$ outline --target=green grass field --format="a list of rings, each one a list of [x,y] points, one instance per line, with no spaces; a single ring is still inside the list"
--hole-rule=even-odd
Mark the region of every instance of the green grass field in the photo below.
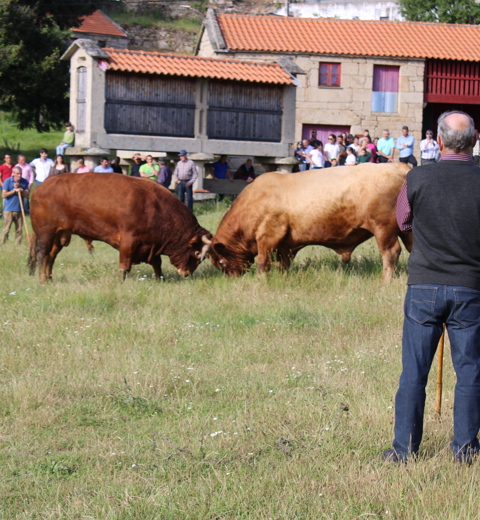
[[[402,258],[397,275],[389,286],[382,286],[380,254],[371,240],[355,251],[350,267],[341,266],[337,255],[323,248],[306,248],[287,273],[275,271],[262,277],[254,270],[239,278],[227,279],[206,260],[191,278],[181,280],[165,258],[165,283],[154,282],[150,266],[138,265],[123,284],[119,282],[116,250],[97,242],[95,255],[91,256],[78,238],[57,257],[53,283],[43,286],[26,272],[27,243],[16,249],[11,241],[0,249],[0,414],[0,519],[124,520],[197,519],[475,519],[480,517],[479,466],[459,467],[453,464],[449,446],[452,433],[453,375],[447,342],[444,381],[443,420],[434,421],[435,369],[429,382],[424,443],[420,460],[401,467],[381,461],[382,452],[392,444],[393,404],[400,371],[402,307],[406,284],[406,254]],[[226,207],[206,204],[196,209],[201,225],[214,232]]]
[[[19,130],[11,119],[8,114],[0,113],[0,156],[3,163],[3,157],[5,153],[11,153],[14,162],[18,154],[23,154],[29,162],[40,155],[38,153],[39,148],[43,147],[48,150],[50,158],[54,159],[56,146],[62,141],[64,131],[40,133],[33,129],[27,130]]]

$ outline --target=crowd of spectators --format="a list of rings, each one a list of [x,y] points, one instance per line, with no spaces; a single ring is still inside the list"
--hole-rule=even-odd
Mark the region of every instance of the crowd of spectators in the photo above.
[[[318,169],[339,166],[353,166],[364,163],[384,163],[393,162],[398,149],[399,161],[409,164],[413,167],[417,166],[417,161],[414,155],[414,137],[410,134],[407,126],[403,126],[401,135],[396,140],[391,136],[388,129],[383,130],[381,138],[376,137],[372,139],[367,128],[361,136],[343,133],[336,135],[332,133],[328,137],[328,142],[324,143],[317,139],[317,133],[313,129],[311,138],[298,141],[294,156],[299,162],[299,171],[304,171],[310,169]],[[439,145],[433,138],[432,130],[427,130],[425,139],[420,142],[421,164],[438,161],[439,156]],[[478,152],[480,156],[480,145]]]

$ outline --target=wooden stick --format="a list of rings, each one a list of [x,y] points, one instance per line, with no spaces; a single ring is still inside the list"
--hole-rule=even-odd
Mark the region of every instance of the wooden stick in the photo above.
[[[29,244],[30,242],[30,237],[29,233],[28,228],[26,217],[24,209],[22,197],[20,192],[17,192],[19,198],[22,215],[25,227],[27,237]]]
[[[446,331],[445,324],[443,324],[443,331],[439,341],[438,350],[438,364],[437,385],[436,396],[435,415],[435,419],[439,420],[441,417],[441,406],[443,383],[442,384],[443,374],[443,363],[444,345],[445,335]]]

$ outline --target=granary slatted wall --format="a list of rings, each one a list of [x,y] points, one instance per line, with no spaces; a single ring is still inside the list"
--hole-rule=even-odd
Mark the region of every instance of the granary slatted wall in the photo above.
[[[158,75],[132,74],[113,72],[107,72],[106,81],[105,129],[107,133],[172,136],[179,137],[194,137],[194,124],[196,81],[192,79],[176,77],[163,77]]]
[[[455,103],[476,104],[480,103],[480,63],[445,60],[427,60],[425,69],[424,102],[441,103]]]
[[[194,137],[196,79],[150,74],[136,74],[107,71],[106,78],[105,129],[108,133],[184,137]],[[206,135],[211,139],[281,142],[283,91],[282,86],[272,85],[264,85],[241,82],[209,80],[208,85]]]
[[[239,82],[209,81],[208,94],[207,133],[208,138],[276,142],[281,142],[282,104],[282,87]]]

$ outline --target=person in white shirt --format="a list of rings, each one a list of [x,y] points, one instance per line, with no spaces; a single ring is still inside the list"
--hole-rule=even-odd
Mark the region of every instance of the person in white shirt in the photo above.
[[[54,165],[53,161],[48,158],[48,152],[44,147],[39,150],[40,157],[35,159],[30,162],[30,166],[35,170],[35,183],[37,186],[46,180],[46,179],[50,174],[51,169]]]
[[[325,164],[325,168],[332,167],[332,159],[336,160],[335,161],[335,166],[338,162],[340,151],[338,144],[336,144],[336,138],[334,134],[330,134],[328,138],[329,143],[324,146]]]
[[[347,149],[347,155],[345,163],[345,166],[355,166],[357,161],[357,159],[354,148],[350,145]]]
[[[319,169],[324,168],[325,162],[325,157],[323,151],[323,145],[320,141],[317,148],[311,151],[307,156],[307,158],[312,166],[312,169]]]
[[[439,153],[439,146],[437,142],[433,138],[433,132],[430,130],[426,130],[426,138],[420,142],[421,160],[422,165],[431,163],[435,163],[437,161],[437,157]]]
[[[354,152],[357,154],[361,148],[359,143],[359,139],[356,135],[353,139],[353,143],[348,146],[352,148],[353,148]]]

